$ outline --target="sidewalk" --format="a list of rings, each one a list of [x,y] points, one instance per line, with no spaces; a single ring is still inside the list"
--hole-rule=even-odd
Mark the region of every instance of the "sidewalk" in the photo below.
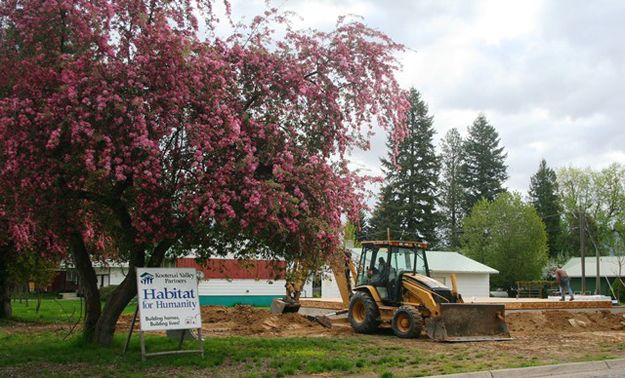
[[[601,377],[625,377],[625,359],[620,359],[599,361],[561,364],[523,368],[506,369],[445,375],[433,376],[431,377],[460,378],[524,378],[547,377],[557,378],[572,377],[578,378]]]

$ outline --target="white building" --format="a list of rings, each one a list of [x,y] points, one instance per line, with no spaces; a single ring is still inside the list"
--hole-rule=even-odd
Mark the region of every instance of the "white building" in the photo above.
[[[213,258],[199,265],[190,254],[167,265],[174,267],[192,267],[203,272],[204,278],[199,284],[198,290],[201,304],[221,305],[248,304],[268,306],[273,298],[285,296],[286,291],[283,270],[285,262],[280,262],[260,259],[254,260],[239,260],[230,256]],[[489,296],[489,279],[491,274],[497,274],[498,271],[455,252],[426,251],[431,277],[451,288],[450,274],[456,273],[459,291],[464,298]],[[128,272],[128,263],[108,261],[106,262],[94,262],[99,287],[118,285],[124,280]],[[333,299],[341,298],[331,270],[327,269],[321,282],[314,283],[312,277],[305,284],[302,291],[302,297],[312,297],[320,293],[320,298]],[[67,281],[77,283],[77,277],[72,265],[68,263],[66,273]],[[361,250],[360,248],[351,248],[353,260],[357,269]]]
[[[193,254],[185,257],[176,259],[175,266],[179,267],[194,268],[203,273],[204,278],[199,282],[198,289],[201,305],[222,305],[229,306],[237,304],[247,304],[259,306],[270,306],[273,298],[283,297],[286,293],[284,274],[285,263],[281,261],[275,261],[263,259],[244,260],[235,258],[231,255],[223,257],[215,257],[200,263],[194,260]]]
[[[129,265],[127,262],[122,262],[110,260],[104,261],[94,261],[93,266],[96,276],[98,288],[101,288],[113,285],[119,285],[124,280],[128,273]],[[46,290],[52,292],[72,292],[77,290],[79,286],[79,281],[76,269],[71,261],[65,261],[60,264],[58,268],[52,282]]]
[[[478,262],[456,252],[426,251],[426,255],[431,277],[451,288],[451,273],[456,274],[459,293],[465,298],[478,297],[489,297],[490,281],[490,275],[499,273],[498,271]],[[331,274],[327,274],[321,285],[321,298],[331,299],[340,298],[340,294],[337,286]],[[354,263],[358,266],[360,253],[360,248],[351,248]],[[305,287],[305,291],[308,293],[313,293],[312,283],[308,282]]]
[[[490,287],[490,275],[499,273],[498,271],[456,252],[427,251],[426,254],[431,275],[435,279],[441,282],[451,288],[451,272],[456,274],[459,293],[465,298],[476,297],[489,297]]]

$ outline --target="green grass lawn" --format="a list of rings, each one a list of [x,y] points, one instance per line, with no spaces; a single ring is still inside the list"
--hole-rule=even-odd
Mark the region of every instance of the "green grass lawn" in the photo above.
[[[28,300],[14,300],[12,303],[14,321],[23,322],[48,324],[61,323],[72,323],[77,322],[82,316],[84,319],[84,300],[76,299],[67,299],[63,300],[51,298],[41,299],[42,302],[38,312],[37,310],[37,300],[32,298]],[[137,304],[130,304],[125,308],[124,313],[133,313]]]
[[[61,333],[45,332],[35,334],[11,334],[0,330],[0,374],[5,367],[36,368],[37,375],[61,376],[68,375],[129,376],[146,374],[174,376],[216,376],[279,377],[297,374],[330,374],[335,376],[371,374],[375,376],[421,376],[433,374],[487,369],[498,364],[506,366],[528,366],[533,364],[507,357],[501,358],[492,358],[488,364],[483,364],[481,355],[472,356],[457,348],[444,354],[426,350],[418,351],[374,343],[379,336],[368,336],[328,338],[265,338],[243,337],[211,338],[205,341],[205,357],[190,354],[152,357],[141,363],[138,337],[134,338],[126,355],[121,354],[125,335],[117,335],[112,348],[100,348],[83,343],[78,335],[66,341],[61,340]],[[148,335],[145,340],[149,352],[177,349],[177,343],[162,336]],[[189,341],[183,347],[188,349],[197,347],[196,343]]]
[[[441,352],[441,344],[435,344],[437,348],[426,348],[433,344],[425,340],[414,345],[418,347],[406,348],[389,342],[390,336],[369,336],[286,338],[231,337],[208,338],[205,342],[205,358],[194,354],[151,357],[145,362],[141,361],[138,337],[134,337],[127,354],[123,355],[122,350],[125,334],[117,334],[113,347],[103,348],[83,343],[78,335],[63,342],[62,333],[51,331],[33,333],[11,333],[0,329],[0,375],[29,375],[28,371],[36,371],[36,376],[205,376],[280,377],[292,375],[322,374],[326,376],[364,375],[385,377],[418,376],[547,364],[555,361],[534,357],[522,358],[512,353],[486,353],[472,350],[464,346],[445,344],[445,351]],[[176,349],[177,343],[162,336],[151,334],[145,337],[148,352]],[[575,361],[606,359],[618,357],[612,350],[599,354],[579,356]],[[197,343],[186,341],[184,349],[197,348]]]

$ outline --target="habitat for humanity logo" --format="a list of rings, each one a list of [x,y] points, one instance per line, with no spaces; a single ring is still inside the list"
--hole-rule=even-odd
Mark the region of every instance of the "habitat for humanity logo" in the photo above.
[[[147,272],[145,272],[140,276],[141,278],[141,283],[144,284],[152,284],[154,277],[153,275]]]

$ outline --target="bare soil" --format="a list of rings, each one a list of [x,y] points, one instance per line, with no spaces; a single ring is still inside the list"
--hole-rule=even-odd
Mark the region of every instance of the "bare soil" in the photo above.
[[[506,318],[510,331],[513,336],[536,335],[570,333],[578,333],[592,331],[614,331],[625,330],[625,317],[620,314],[613,314],[608,311],[588,312],[578,313],[563,311],[544,311],[542,312],[520,312],[507,314]]]
[[[58,334],[62,334],[67,333],[74,328],[76,328],[77,328],[79,332],[82,326],[83,325],[79,324],[74,327],[74,324],[67,323],[59,324],[32,323],[11,321],[3,325],[1,328],[9,333],[20,334],[29,334],[43,332],[53,332]]]
[[[297,336],[317,337],[343,335],[353,335],[354,333],[346,319],[332,319],[332,328],[326,328],[313,320],[297,313],[276,315],[267,310],[244,305],[239,305],[234,307],[212,306],[202,306],[202,312],[203,334],[209,336],[251,336],[274,337]],[[564,311],[527,311],[507,314],[506,318],[512,337],[516,339],[532,338],[538,336],[551,336],[575,334],[598,334],[607,333],[612,335],[616,332],[621,333],[625,336],[625,315],[603,311],[583,313],[576,313]],[[118,323],[118,329],[128,329],[132,315],[126,315],[121,317]]]
[[[315,321],[297,313],[275,315],[266,309],[261,309],[246,305],[238,305],[233,307],[215,306],[201,306],[203,335],[210,336],[258,336],[269,337],[302,336],[311,337],[318,336],[347,335],[354,334],[345,318],[333,320],[331,328],[325,328]],[[132,315],[122,315],[117,324],[118,330],[127,330],[131,323]],[[138,319],[135,325],[135,329],[139,329]]]

